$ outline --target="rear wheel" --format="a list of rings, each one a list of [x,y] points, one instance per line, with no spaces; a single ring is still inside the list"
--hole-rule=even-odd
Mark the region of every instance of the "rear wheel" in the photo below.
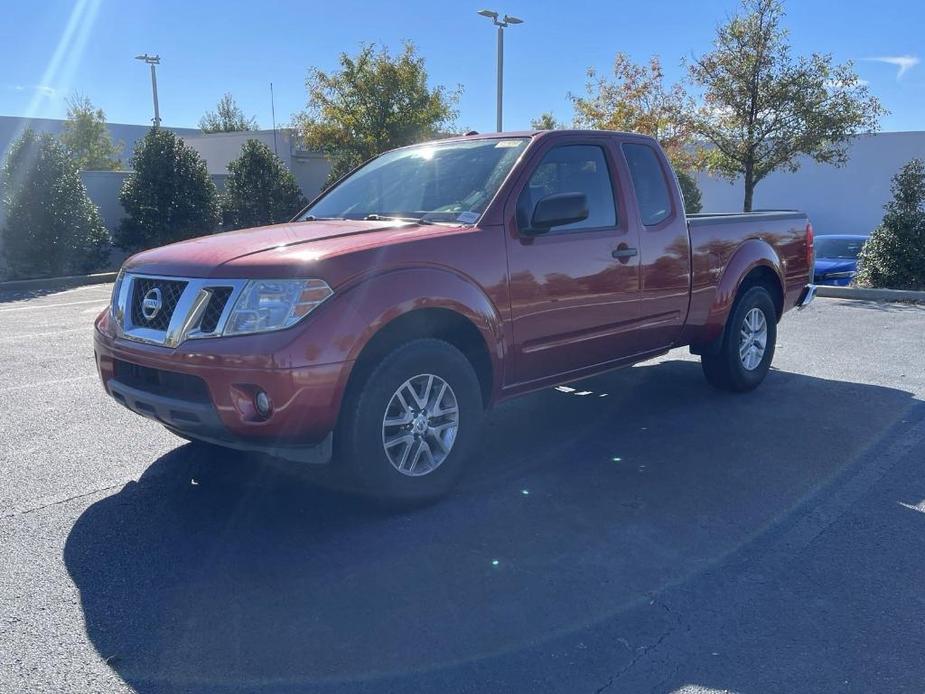
[[[701,356],[702,367],[709,384],[727,391],[742,392],[754,389],[763,381],[768,372],[774,355],[776,339],[777,315],[773,300],[765,287],[756,286],[749,289],[737,299],[726,325],[721,346],[717,354],[705,354]]]
[[[359,384],[351,388],[346,397],[335,442],[343,465],[362,491],[387,499],[407,501],[425,501],[439,497],[448,491],[461,473],[465,459],[478,436],[483,412],[479,381],[471,364],[459,350],[442,340],[420,339],[401,346],[391,353]]]

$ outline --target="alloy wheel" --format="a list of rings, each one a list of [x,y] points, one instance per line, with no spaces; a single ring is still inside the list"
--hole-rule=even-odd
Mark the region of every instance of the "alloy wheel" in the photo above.
[[[420,374],[405,381],[393,394],[386,408],[382,425],[382,441],[385,453],[393,467],[404,475],[416,477],[431,473],[445,461],[453,447],[459,429],[459,408],[455,393],[448,383],[438,376],[431,374]]]

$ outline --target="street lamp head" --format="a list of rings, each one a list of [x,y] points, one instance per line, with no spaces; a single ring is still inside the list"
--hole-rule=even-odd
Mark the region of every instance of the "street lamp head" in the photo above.
[[[485,9],[477,11],[477,14],[486,17],[493,19],[497,19],[498,15],[497,12]]]
[[[523,20],[519,18],[508,15],[505,15],[502,21],[507,24],[519,24],[523,23]]]
[[[135,59],[145,62],[148,64],[159,64],[160,60],[159,55],[151,56],[145,53],[141,55],[135,56]]]

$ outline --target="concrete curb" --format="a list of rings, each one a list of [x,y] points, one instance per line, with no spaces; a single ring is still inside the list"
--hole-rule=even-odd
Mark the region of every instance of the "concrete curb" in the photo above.
[[[53,289],[114,282],[118,273],[113,272],[86,275],[70,276],[0,282],[0,292],[9,291],[20,291]]]
[[[925,291],[877,289],[836,286],[816,285],[816,296],[823,297],[857,300],[885,302],[910,301],[925,302]]]

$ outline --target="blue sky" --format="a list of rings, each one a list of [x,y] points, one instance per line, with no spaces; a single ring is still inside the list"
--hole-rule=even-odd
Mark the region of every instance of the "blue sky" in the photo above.
[[[163,61],[158,71],[161,114],[165,125],[190,126],[226,92],[232,92],[247,113],[255,115],[263,128],[271,126],[269,82],[275,83],[277,123],[283,124],[305,104],[304,80],[309,66],[332,68],[340,51],[354,52],[361,42],[378,42],[398,50],[403,40],[413,40],[427,63],[432,83],[465,88],[459,103],[459,126],[485,131],[494,129],[495,33],[488,20],[474,14],[483,5],[455,0],[409,0],[405,2],[311,1],[73,0],[3,1],[0,28],[0,115],[63,117],[66,97],[76,89],[88,96],[115,122],[148,123],[153,115],[147,67],[132,58],[142,52],[159,53]],[[548,2],[544,0],[484,0],[489,8],[522,17],[526,22],[506,32],[505,75],[505,129],[527,129],[530,119],[548,109],[566,120],[571,114],[567,93],[582,91],[587,67],[608,68],[616,51],[627,51],[637,62],[659,53],[670,79],[681,77],[680,60],[708,49],[716,26],[738,5],[735,0],[620,2]],[[900,0],[874,4],[866,0],[789,0],[787,21],[796,52],[831,52],[838,61],[855,60],[857,71],[892,113],[881,121],[884,131],[925,130],[925,65],[917,61],[925,55],[925,2]]]

